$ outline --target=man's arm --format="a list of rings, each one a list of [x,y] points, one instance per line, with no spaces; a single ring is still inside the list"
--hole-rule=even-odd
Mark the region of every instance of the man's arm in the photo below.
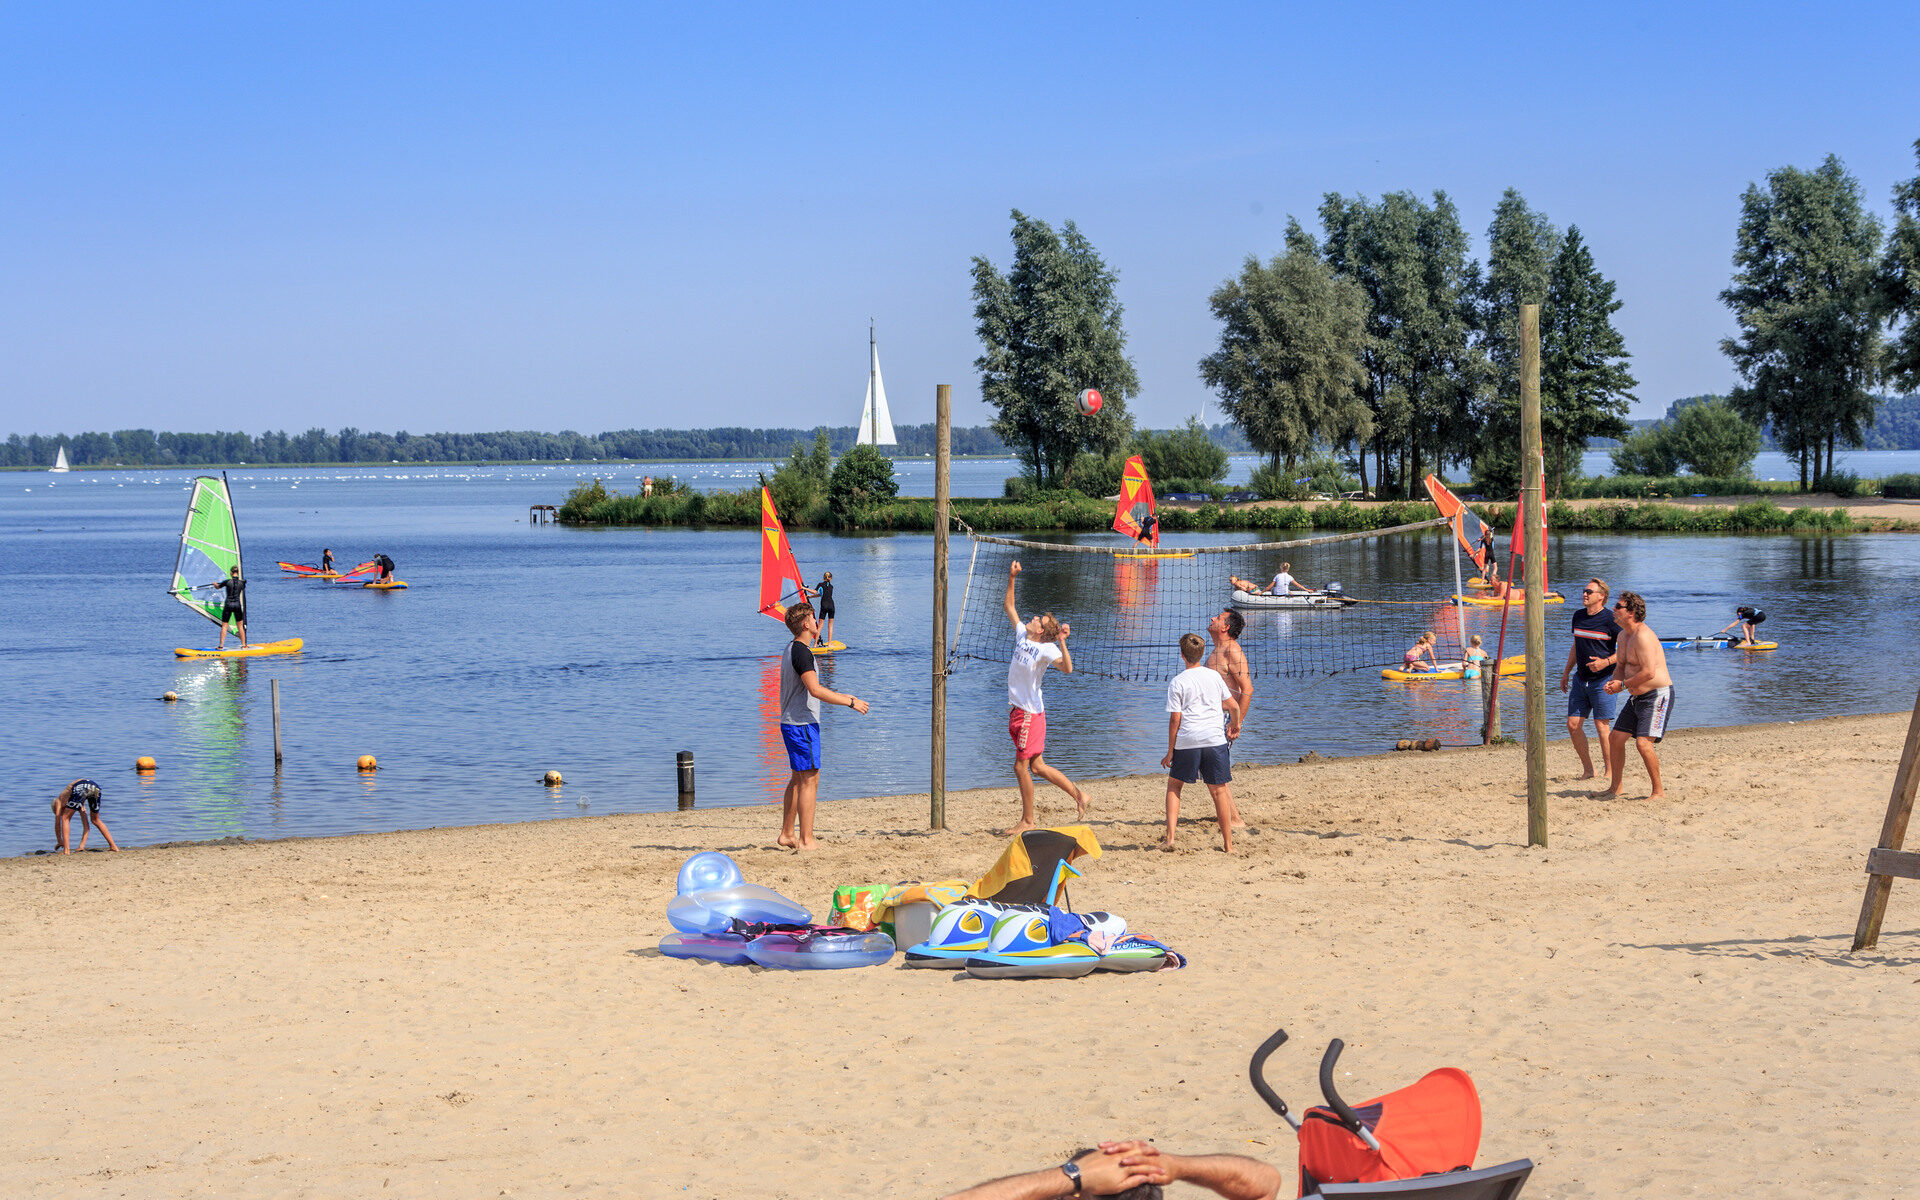
[[[1275,1200],[1283,1183],[1281,1172],[1266,1163],[1239,1155],[1181,1156],[1163,1153],[1150,1142],[1103,1143],[1100,1150],[1115,1156],[1121,1168],[1140,1172],[1145,1181],[1163,1185],[1182,1180],[1205,1187],[1228,1200]]]
[[[1051,1200],[1074,1195],[1076,1189],[1065,1173],[1057,1166],[991,1181],[953,1194],[945,1200]],[[1147,1174],[1140,1167],[1124,1166],[1122,1154],[1108,1150],[1104,1146],[1073,1159],[1081,1171],[1082,1181],[1081,1194],[1088,1196],[1114,1195],[1149,1181]],[[1112,1143],[1117,1148],[1139,1143]]]
[[[1060,627],[1060,632],[1056,643],[1060,650],[1061,656],[1057,664],[1062,673],[1070,674],[1074,671],[1070,652],[1067,645],[1067,639],[1070,633],[1070,625],[1063,623]]]
[[[801,675],[801,681],[808,693],[823,703],[850,707],[862,714],[868,713],[870,705],[850,694],[843,694],[824,687],[819,681],[817,671],[809,670]]]
[[[1010,563],[1008,580],[1004,600],[1004,609],[1010,621],[1016,626],[1022,625],[1015,602],[1016,590],[1015,582],[1021,568],[1019,561],[1014,561]]]
[[[1239,725],[1244,726],[1254,693],[1249,665],[1242,650],[1236,645],[1233,653],[1229,658],[1230,673],[1227,677],[1228,686],[1240,702]]]

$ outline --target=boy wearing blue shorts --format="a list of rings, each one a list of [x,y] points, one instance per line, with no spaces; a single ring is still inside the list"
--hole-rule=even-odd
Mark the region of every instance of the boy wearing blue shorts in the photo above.
[[[82,830],[78,850],[85,851],[90,826],[99,829],[110,851],[118,851],[116,842],[105,824],[100,820],[101,788],[94,780],[84,778],[73,781],[53,800],[52,809],[54,815],[57,852],[61,854],[69,853],[71,819],[80,819]]]
[[[1205,782],[1213,798],[1226,852],[1231,853],[1233,824],[1237,813],[1231,791],[1230,740],[1238,735],[1244,708],[1219,672],[1200,664],[1206,644],[1198,634],[1183,635],[1179,647],[1186,668],[1170,682],[1167,698],[1169,717],[1169,751],[1160,764],[1169,769],[1166,799],[1166,849],[1174,849],[1182,785],[1199,779]]]
[[[1572,642],[1559,685],[1568,696],[1566,723],[1570,738],[1583,767],[1582,780],[1596,777],[1584,729],[1586,718],[1592,717],[1603,756],[1607,751],[1610,726],[1616,715],[1619,700],[1604,687],[1614,674],[1620,626],[1607,605],[1609,589],[1605,582],[1595,577],[1582,589],[1583,608],[1571,614]],[[1575,685],[1569,688],[1569,674],[1574,675]]]
[[[811,646],[819,633],[819,622],[810,604],[797,604],[787,609],[784,620],[794,638],[782,657],[780,680],[780,713],[781,731],[793,773],[784,793],[782,827],[778,845],[798,850],[817,848],[813,827],[821,763],[820,702],[849,707],[864,715],[870,706],[856,697],[827,689],[820,683]]]

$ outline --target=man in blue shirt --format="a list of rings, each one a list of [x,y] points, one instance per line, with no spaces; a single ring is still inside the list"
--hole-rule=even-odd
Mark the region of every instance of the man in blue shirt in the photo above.
[[[1597,731],[1599,743],[1604,749],[1619,702],[1616,696],[1605,691],[1605,683],[1612,677],[1620,628],[1607,604],[1609,589],[1606,583],[1595,577],[1582,589],[1583,608],[1571,615],[1572,643],[1560,680],[1560,690],[1569,694],[1566,720],[1570,738],[1583,766],[1582,780],[1596,777],[1583,726],[1590,715]],[[1569,674],[1574,676],[1574,685],[1569,688]]]

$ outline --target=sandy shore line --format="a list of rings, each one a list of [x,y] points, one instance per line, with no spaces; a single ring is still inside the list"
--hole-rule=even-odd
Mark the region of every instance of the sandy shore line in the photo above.
[[[1170,1149],[1251,1152],[1294,1172],[1294,1142],[1245,1084],[1246,1055],[1278,1024],[1295,1035],[1269,1069],[1288,1100],[1308,1103],[1320,1046],[1344,1036],[1351,1100],[1392,1089],[1441,1064],[1465,1067],[1480,1085],[1487,1121],[1480,1163],[1534,1157],[1533,1197],[1704,1194],[1898,1196],[1920,1175],[1913,1064],[1920,1056],[1920,884],[1896,884],[1880,949],[1855,956],[1847,948],[1906,723],[1905,714],[1678,733],[1667,741],[1668,800],[1589,800],[1565,742],[1551,745],[1552,849],[1527,849],[1520,750],[1473,748],[1244,770],[1236,787],[1255,832],[1228,858],[1210,821],[1187,824],[1179,853],[1155,852],[1162,782],[1154,776],[1095,784],[1095,828],[1108,851],[1074,890],[1076,907],[1111,909],[1191,955],[1186,971],[1014,984],[893,968],[801,974],[679,963],[655,952],[678,863],[699,848],[733,853],[749,877],[823,910],[833,884],[978,875],[1016,805],[1010,788],[953,794],[947,833],[927,833],[925,796],[840,802],[821,810],[822,851],[801,857],[771,847],[777,812],[764,807],[0,861],[0,989],[8,1015],[0,1077],[10,1116],[0,1140],[0,1193],[10,1196],[784,1196],[928,1194],[1057,1160],[1073,1146],[1120,1134],[1154,1136]],[[1056,792],[1044,815],[1072,816]]]

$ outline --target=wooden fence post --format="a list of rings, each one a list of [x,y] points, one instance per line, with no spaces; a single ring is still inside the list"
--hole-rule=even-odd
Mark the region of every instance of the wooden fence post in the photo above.
[[[1904,839],[1920,781],[1920,696],[1917,696],[1878,845],[1869,854],[1866,868],[1869,878],[1852,948],[1856,951],[1873,948],[1877,943],[1894,877],[1920,880],[1920,852],[1903,851]]]

